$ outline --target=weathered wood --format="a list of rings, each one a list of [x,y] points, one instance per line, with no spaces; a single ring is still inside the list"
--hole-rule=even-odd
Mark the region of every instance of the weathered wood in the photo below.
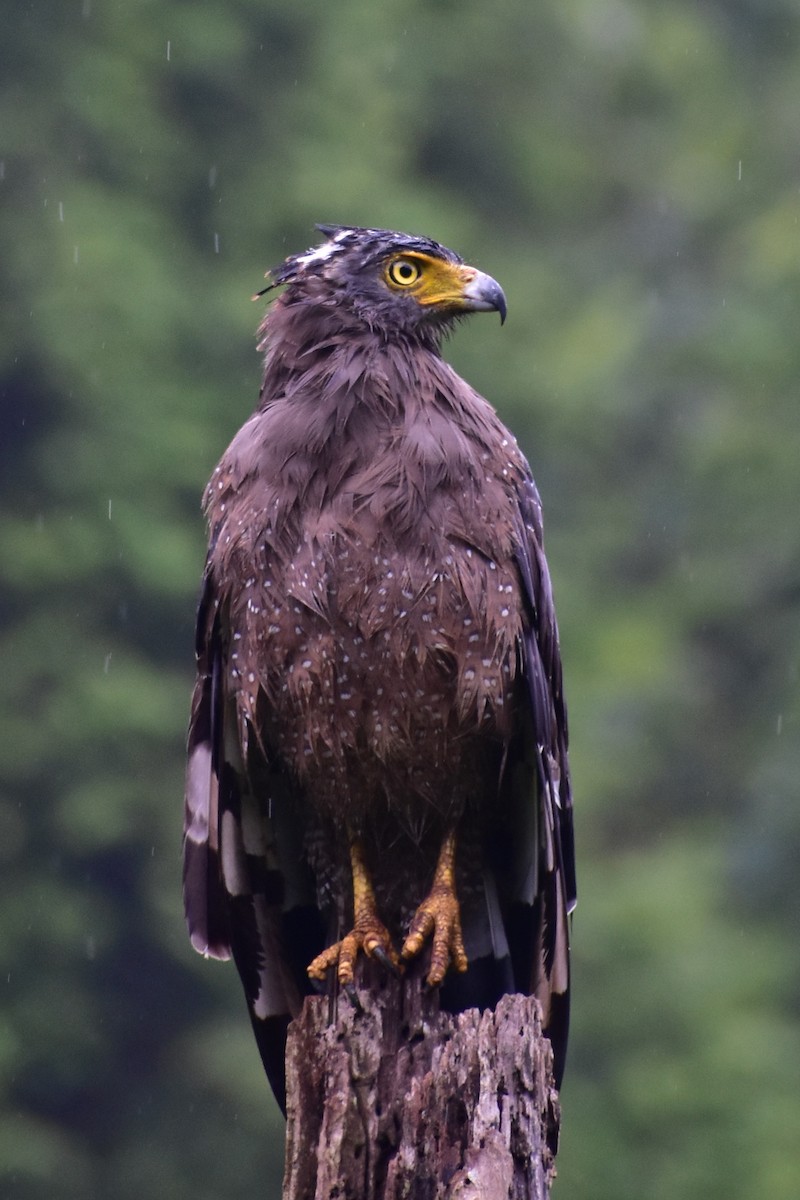
[[[355,996],[340,994],[335,1004],[325,998],[310,998],[289,1031],[287,1053],[288,1119],[283,1200],[546,1200],[553,1175],[559,1118],[558,1098],[552,1081],[550,1044],[542,1035],[536,999],[519,995],[504,997],[493,1011],[470,1010],[455,1017],[438,1011],[438,992],[425,989],[415,977],[396,980],[366,963]]]

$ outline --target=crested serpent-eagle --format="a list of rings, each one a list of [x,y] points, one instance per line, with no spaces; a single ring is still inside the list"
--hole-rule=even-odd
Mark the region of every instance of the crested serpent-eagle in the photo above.
[[[236,960],[266,1072],[282,1104],[286,1028],[315,980],[351,985],[360,955],[419,978],[414,962],[450,1011],[492,1006],[506,992],[537,994],[560,1082],[566,1045],[569,983],[569,918],[575,899],[572,817],[558,634],[543,544],[540,500],[527,461],[495,412],[441,357],[440,341],[456,320],[472,312],[507,310],[499,284],[429,238],[366,228],[322,226],[323,244],[288,258],[268,275],[269,288],[284,288],[261,323],[259,348],[266,351],[259,405],[223,455],[204,493],[211,536],[197,625],[197,672],[188,742],[184,891],[192,944],[205,955]]]

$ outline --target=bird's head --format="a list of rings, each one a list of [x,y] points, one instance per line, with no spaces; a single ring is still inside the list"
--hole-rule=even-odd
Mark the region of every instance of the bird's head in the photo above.
[[[284,284],[283,308],[299,304],[338,313],[343,324],[352,325],[354,321],[390,339],[399,335],[438,341],[443,331],[456,319],[471,312],[497,311],[504,321],[507,307],[502,289],[493,278],[464,263],[457,254],[430,239],[391,231],[332,225],[317,226],[327,239],[322,244],[290,257],[268,273],[269,284],[265,291]]]

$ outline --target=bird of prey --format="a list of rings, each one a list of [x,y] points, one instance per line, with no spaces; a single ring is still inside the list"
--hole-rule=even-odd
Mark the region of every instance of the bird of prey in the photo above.
[[[537,994],[560,1082],[566,1046],[569,981],[569,915],[576,901],[572,816],[558,632],[543,545],[540,501],[527,461],[493,409],[441,358],[440,341],[457,320],[473,312],[507,311],[499,283],[426,236],[325,224],[322,244],[288,258],[268,275],[268,288],[282,288],[258,330],[265,361],[258,408],[232,440],[204,493],[211,536],[197,623],[197,671],[188,741],[184,891],[191,942],[203,955],[236,960],[266,1072],[280,1104],[285,1101],[284,1050],[287,1026],[316,980],[350,987],[362,957],[427,980],[450,1011],[492,1006],[507,992]]]

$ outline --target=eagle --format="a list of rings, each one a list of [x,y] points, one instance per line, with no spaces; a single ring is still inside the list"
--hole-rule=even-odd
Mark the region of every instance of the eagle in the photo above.
[[[557,624],[543,543],[541,504],[529,464],[494,409],[442,359],[441,341],[457,321],[474,312],[507,313],[504,293],[496,281],[430,238],[361,227],[319,225],[325,240],[268,272],[265,293],[280,288],[258,331],[264,366],[258,408],[231,441],[203,496],[210,536],[196,629],[197,674],[190,716],[185,803],[184,899],[192,945],[205,956],[236,961],[265,1070],[279,1103],[285,1107],[285,1042],[288,1025],[314,987],[353,988],[362,961],[372,959],[416,986],[440,989],[440,1004],[449,1011],[491,1007],[507,993],[536,994],[551,1043],[557,1084],[563,1075],[569,1004],[569,926],[576,895],[567,727]]]

